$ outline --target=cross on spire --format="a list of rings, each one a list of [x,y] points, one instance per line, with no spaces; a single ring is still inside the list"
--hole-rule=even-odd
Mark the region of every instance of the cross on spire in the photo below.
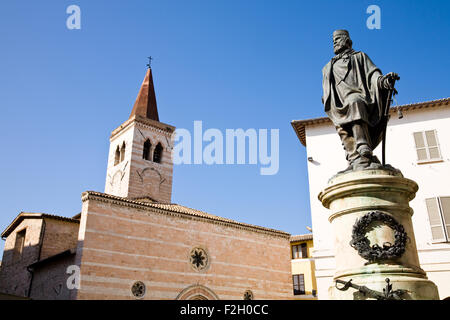
[[[149,59],[149,63],[147,65],[148,68],[151,69],[151,63],[153,59],[150,55],[148,58]]]

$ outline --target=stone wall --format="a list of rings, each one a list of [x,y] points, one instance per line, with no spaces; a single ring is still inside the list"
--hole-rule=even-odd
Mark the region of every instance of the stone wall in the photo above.
[[[70,291],[67,285],[67,281],[70,275],[66,272],[68,267],[74,264],[74,255],[69,255],[56,259],[52,260],[35,268],[30,293],[30,297],[34,300],[66,300],[70,299]]]
[[[77,240],[79,224],[80,223],[49,218],[42,218],[38,213],[34,216],[31,214],[23,219],[11,233],[6,237],[2,263],[2,267],[0,271],[0,292],[10,294],[27,297],[29,293],[31,283],[34,278],[31,273],[27,268],[29,265],[69,249],[73,249],[77,247]],[[20,255],[15,248],[16,244],[17,233],[25,230],[25,241]]]
[[[9,234],[5,240],[5,245],[3,254],[2,265],[0,273],[0,292],[3,293],[16,295],[26,297],[28,294],[31,277],[31,273],[27,271],[27,266],[37,261],[39,257],[40,241],[43,219],[25,219],[16,227],[14,231]],[[22,254],[18,255],[15,251],[16,234],[26,228],[25,239]]]

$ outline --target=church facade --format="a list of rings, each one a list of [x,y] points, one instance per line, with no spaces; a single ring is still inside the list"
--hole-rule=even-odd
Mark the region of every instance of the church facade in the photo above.
[[[2,233],[5,245],[0,275],[0,292],[35,299],[286,299],[292,299],[290,244],[290,233],[235,221],[183,206],[171,202],[173,170],[172,152],[175,127],[159,121],[151,69],[149,67],[129,119],[111,133],[105,188],[104,192],[87,191],[82,194],[82,209],[80,214],[70,218],[41,213],[20,213]]]

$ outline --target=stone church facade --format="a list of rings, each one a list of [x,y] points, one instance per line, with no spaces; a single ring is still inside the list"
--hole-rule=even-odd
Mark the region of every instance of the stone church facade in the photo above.
[[[148,69],[129,119],[111,133],[105,188],[105,192],[86,191],[82,195],[82,209],[80,214],[70,218],[41,213],[20,213],[2,233],[5,245],[0,275],[0,293],[9,294],[37,299],[284,299],[292,299],[290,248],[290,234],[269,228],[242,223],[176,204],[171,202],[173,170],[172,145],[175,127],[159,121],[151,69]]]

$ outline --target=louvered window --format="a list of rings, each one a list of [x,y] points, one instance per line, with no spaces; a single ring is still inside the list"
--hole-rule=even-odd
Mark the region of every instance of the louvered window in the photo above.
[[[437,137],[436,130],[430,130],[426,131],[417,132],[413,133],[416,148],[417,156],[417,162],[424,162],[436,160],[441,160],[441,155],[440,151]]]
[[[426,199],[426,203],[429,219],[431,231],[432,239],[435,242],[450,242],[450,197],[438,197]]]

